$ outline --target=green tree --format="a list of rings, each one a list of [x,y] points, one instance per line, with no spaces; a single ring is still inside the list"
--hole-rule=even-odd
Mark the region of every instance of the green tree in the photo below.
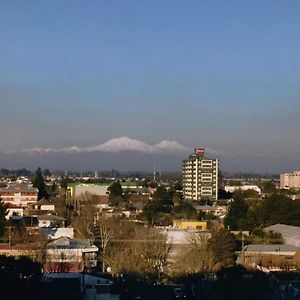
[[[229,227],[230,230],[235,230],[248,229],[246,228],[242,228],[244,223],[243,224],[243,219],[247,218],[248,207],[243,198],[237,198],[230,202],[230,203],[228,207],[228,212],[224,220],[224,225],[225,227]]]
[[[270,181],[267,181],[263,183],[262,186],[262,191],[265,193],[272,194],[270,193],[275,193],[276,191],[276,186],[274,182]]]
[[[256,213],[261,224],[265,226],[271,225],[279,223],[296,226],[300,226],[300,222],[299,218],[300,212],[300,201],[294,201],[286,195],[282,194],[274,194],[262,201],[262,205],[257,209]]]
[[[66,191],[68,187],[69,182],[70,184],[70,179],[68,177],[62,176],[60,183],[61,188],[65,190]]]
[[[171,209],[171,207],[170,206],[166,206],[161,204],[156,201],[154,201],[144,206],[143,213],[144,218],[145,218],[149,223],[154,224],[156,220],[157,220],[165,215],[170,213]]]
[[[2,237],[5,231],[6,221],[7,223],[5,216],[6,218],[7,213],[8,213],[6,204],[5,204],[1,198],[0,199],[0,237]]]
[[[152,202],[144,206],[143,213],[144,218],[150,223],[154,224],[156,220],[165,216],[170,213],[173,205],[172,197],[173,199],[173,194],[172,192],[168,192],[166,188],[163,186],[159,186],[155,192],[153,193]]]
[[[181,201],[180,200],[179,205],[174,206],[173,210],[172,211],[173,213],[181,216],[182,218],[187,219],[193,219],[197,217],[197,213],[194,207],[189,202]]]
[[[123,192],[121,184],[119,181],[116,181],[112,183],[108,189],[110,194],[110,198],[117,197],[122,197]]]
[[[49,195],[46,190],[46,186],[42,173],[40,166],[36,171],[35,174],[35,176],[33,180],[33,186],[38,189],[38,200],[39,200],[43,198],[49,199]]]
[[[153,200],[158,202],[163,205],[173,205],[172,199],[173,197],[173,193],[168,191],[165,186],[159,186],[155,192],[153,194]]]

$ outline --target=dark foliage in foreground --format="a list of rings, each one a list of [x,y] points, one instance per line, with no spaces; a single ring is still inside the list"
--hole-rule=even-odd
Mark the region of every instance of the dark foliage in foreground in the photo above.
[[[8,299],[12,300],[19,299],[40,299],[39,286],[40,281],[41,277],[41,267],[39,263],[34,262],[28,258],[23,257],[19,259],[12,258],[10,257],[0,256],[0,297],[4,300]]]

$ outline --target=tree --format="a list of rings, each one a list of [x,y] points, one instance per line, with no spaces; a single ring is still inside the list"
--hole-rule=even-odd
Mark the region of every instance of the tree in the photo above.
[[[180,205],[180,204],[182,200],[181,198],[181,194],[177,192],[176,191],[173,195],[173,197],[172,201],[175,206]]]
[[[122,193],[123,193],[122,187],[120,181],[116,181],[112,183],[108,189],[110,194],[110,197],[122,197]]]
[[[109,244],[109,246],[106,252],[105,259],[106,266],[109,266],[112,270],[112,274],[131,274],[141,278],[146,278],[159,279],[160,275],[164,272],[167,262],[167,257],[171,247],[166,242],[166,236],[153,228],[146,228],[132,223],[124,222],[121,227],[115,227],[112,233],[114,237]]]
[[[214,263],[213,258],[212,251],[208,248],[209,243],[208,236],[200,233],[192,233],[189,238],[189,243],[187,247],[181,247],[178,252],[179,252],[172,267],[174,273],[181,274],[190,274],[209,273],[212,271]]]
[[[248,207],[243,198],[238,197],[231,202],[230,203],[228,207],[228,212],[224,220],[224,225],[225,227],[229,227],[230,230],[235,230],[248,229],[246,228],[240,228],[243,224],[243,219],[246,219],[248,210]]]
[[[6,222],[6,218],[5,218],[8,212],[7,210],[7,206],[0,197],[0,237],[2,237],[5,231],[5,227],[7,220]]]
[[[118,203],[122,200],[123,190],[120,181],[116,181],[112,183],[108,188],[110,201],[111,201],[111,204],[115,205],[120,204]]]
[[[218,279],[212,291],[212,297],[209,299],[218,300],[228,300],[237,299],[250,300],[254,299],[258,300],[271,299],[279,299],[276,297],[272,297],[270,290],[270,280],[269,275],[257,270],[247,270],[242,266],[238,266],[234,266],[228,267],[223,268],[216,273]]]
[[[62,176],[60,183],[61,188],[65,190],[66,192],[67,190],[69,182],[70,184],[70,179],[67,177]]]
[[[89,239],[92,243],[94,240],[94,236],[93,229],[95,222],[95,218],[98,212],[98,208],[96,206],[93,198],[91,194],[87,193],[81,195],[81,196],[77,198],[78,202],[78,213],[73,215],[72,220],[72,225],[74,228],[75,237],[83,239]]]
[[[44,176],[51,176],[51,173],[49,169],[46,169],[42,172]]]
[[[275,193],[276,191],[276,186],[274,182],[270,181],[267,181],[262,184],[262,189],[264,193],[269,193],[267,194]]]
[[[101,252],[100,256],[102,264],[102,272],[105,272],[105,268],[106,252],[108,246],[111,239],[112,231],[111,226],[109,226],[108,221],[106,218],[100,218],[95,222],[94,231],[95,242],[99,247]]]
[[[40,167],[36,170],[35,175],[35,176],[33,180],[33,186],[38,189],[38,200],[44,198],[48,199],[49,196],[46,190],[46,186],[44,180],[42,172]]]
[[[173,205],[172,199],[173,197],[173,193],[168,191],[165,186],[159,186],[155,192],[153,194],[153,201],[157,201],[159,203],[163,205]]]
[[[279,223],[284,224],[296,226],[300,226],[300,222],[299,218],[300,212],[300,202],[291,200],[287,195],[281,194],[273,194],[264,200],[261,205],[257,210],[256,213],[261,224],[266,226],[275,224]]]
[[[175,206],[174,207],[172,211],[174,213],[178,215],[179,214],[181,218],[188,219],[194,219],[197,217],[197,213],[195,208],[193,207],[191,203],[185,201],[181,201],[180,200],[179,205]]]
[[[216,231],[213,231],[211,239],[209,240],[209,244],[208,246],[211,252],[212,252],[214,264],[217,265],[225,266],[234,264],[235,260],[235,252],[237,249],[237,242],[234,235],[224,228],[222,228]]]

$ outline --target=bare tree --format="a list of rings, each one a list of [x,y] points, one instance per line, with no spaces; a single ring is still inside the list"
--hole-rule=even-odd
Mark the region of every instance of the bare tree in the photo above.
[[[146,228],[140,225],[125,223],[119,228],[119,232],[115,232],[114,237],[109,244],[109,247],[105,257],[106,265],[110,266],[114,274],[126,274],[131,273],[139,276],[159,278],[167,263],[167,257],[171,247],[167,244],[165,235],[152,228]]]
[[[209,237],[200,233],[192,233],[189,237],[189,244],[183,245],[179,248],[172,267],[172,271],[177,274],[196,273],[210,273],[212,270],[214,265],[213,256],[212,252],[209,250],[208,243]]]
[[[108,221],[105,217],[103,217],[95,220],[95,224],[93,234],[94,232],[94,236],[95,242],[99,247],[101,252],[100,255],[102,267],[102,272],[105,272],[105,263],[106,251],[111,238],[112,232],[111,226],[109,226]]]
[[[78,197],[79,208],[78,213],[75,214],[72,218],[72,223],[71,223],[74,228],[75,234],[76,237],[85,239],[89,239],[92,244],[94,240],[94,234],[93,230],[98,210],[91,194],[87,193],[86,193]]]
[[[52,253],[48,251],[47,251],[45,267],[46,267],[46,271],[60,273],[69,272],[72,270],[73,266],[77,262],[74,262],[74,258],[73,256],[62,251],[58,253]]]

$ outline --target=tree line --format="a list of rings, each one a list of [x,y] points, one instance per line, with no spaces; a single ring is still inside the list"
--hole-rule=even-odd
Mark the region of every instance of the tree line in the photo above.
[[[228,212],[224,220],[224,226],[229,228],[231,230],[248,230],[252,231],[261,228],[279,223],[295,226],[300,226],[300,221],[299,217],[300,213],[300,201],[293,200],[285,194],[281,193],[276,193],[269,195],[264,199],[250,200],[247,201],[241,192],[234,194],[233,200],[228,207]]]

